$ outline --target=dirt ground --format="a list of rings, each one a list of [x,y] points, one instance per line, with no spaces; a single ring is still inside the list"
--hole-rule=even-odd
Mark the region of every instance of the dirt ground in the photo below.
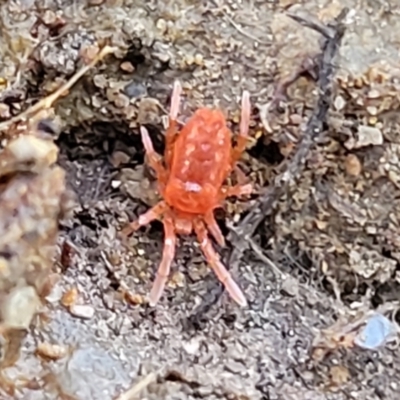
[[[62,0],[8,0],[1,4],[0,116],[4,122],[55,90],[82,66],[82,48],[105,42],[117,50],[98,63],[54,107],[55,130],[49,129],[59,149],[58,164],[65,172],[68,191],[75,193],[73,209],[61,220],[53,270],[60,277],[23,339],[21,351],[13,365],[2,364],[3,385],[0,399],[126,400],[131,399],[244,399],[287,400],[398,399],[400,392],[400,356],[395,340],[374,350],[346,346],[352,333],[347,326],[380,309],[397,324],[400,280],[399,225],[400,200],[399,77],[400,7],[395,0],[230,1]],[[224,110],[235,133],[238,129],[241,92],[250,90],[252,105],[251,141],[240,164],[257,191],[249,200],[231,200],[215,214],[229,244],[219,251],[248,300],[249,306],[241,310],[225,293],[205,262],[194,237],[180,237],[171,278],[158,305],[152,309],[146,302],[162,252],[163,226],[157,221],[135,233],[125,245],[118,237],[119,230],[158,201],[153,173],[146,165],[138,127],[144,124],[149,130],[157,151],[162,152],[164,125],[174,79],[179,79],[185,89],[180,119],[184,120],[200,106],[217,106]],[[320,96],[316,81],[323,71],[315,67],[323,50],[322,35],[287,16],[288,12],[311,16],[326,24],[332,22],[345,6],[349,9],[343,23],[345,32],[332,65],[334,72],[328,115],[304,160],[288,183],[281,177],[292,165]],[[276,109],[268,109],[278,84],[309,62],[309,71],[294,82]],[[57,200],[50,213],[41,209],[44,218],[57,222],[62,179],[50,173],[49,193]],[[18,256],[18,279],[1,286],[3,292],[28,280],[23,257]],[[234,260],[232,251],[242,243],[233,239],[235,231],[251,233],[247,246]],[[268,211],[263,209],[266,188],[281,188]],[[44,192],[45,182],[30,180],[32,194],[50,200]],[[242,225],[257,208],[266,211],[256,224]],[[1,229],[10,230],[13,212],[6,210]],[[0,272],[6,249],[0,249]],[[53,239],[47,239],[36,246],[49,246]],[[5,334],[2,353],[8,352]],[[23,254],[30,254],[24,241]]]

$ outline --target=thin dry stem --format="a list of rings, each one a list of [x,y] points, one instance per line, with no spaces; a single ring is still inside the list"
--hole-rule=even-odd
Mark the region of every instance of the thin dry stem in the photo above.
[[[23,112],[6,121],[0,123],[0,131],[8,128],[11,124],[17,123],[21,121],[25,121],[36,114],[41,110],[50,108],[56,100],[63,96],[63,94],[70,90],[72,86],[76,84],[81,78],[83,76],[102,59],[107,55],[113,53],[115,49],[109,46],[104,46],[89,64],[85,65],[74,74],[69,80],[53,93],[51,95],[47,96]]]
[[[146,376],[140,381],[134,385],[129,389],[125,392],[118,396],[115,400],[133,400],[135,396],[136,396],[144,389],[150,384],[155,381],[157,377],[157,373],[150,373]]]

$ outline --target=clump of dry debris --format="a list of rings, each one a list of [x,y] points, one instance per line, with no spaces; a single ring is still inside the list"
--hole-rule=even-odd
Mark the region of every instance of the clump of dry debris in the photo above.
[[[65,171],[55,164],[58,156],[58,148],[54,143],[51,136],[44,132],[48,124],[43,120],[38,127],[24,126],[24,131],[19,133],[15,131],[13,136],[6,144],[0,154],[0,324],[2,333],[11,339],[21,337],[16,332],[26,331],[39,308],[43,297],[47,295],[53,282],[51,273],[55,254],[59,221],[65,216],[71,205],[71,198],[65,186]],[[14,355],[7,353],[2,365],[9,364]],[[12,344],[9,348],[15,348]]]

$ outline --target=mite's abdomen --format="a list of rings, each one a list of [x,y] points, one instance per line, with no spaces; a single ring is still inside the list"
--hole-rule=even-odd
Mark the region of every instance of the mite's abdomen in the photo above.
[[[231,134],[225,123],[225,119],[222,113],[218,110],[200,109],[193,116],[178,135],[174,148],[174,153],[171,168],[171,176],[175,177],[184,182],[190,182],[198,184],[202,186],[204,182],[220,188],[224,180],[228,166],[229,168],[231,149]]]

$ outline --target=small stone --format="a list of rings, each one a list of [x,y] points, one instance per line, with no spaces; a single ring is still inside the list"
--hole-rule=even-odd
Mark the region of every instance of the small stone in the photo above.
[[[346,158],[345,165],[346,170],[347,174],[348,174],[352,176],[359,176],[361,172],[362,168],[361,162],[357,156],[353,154],[349,154]]]
[[[185,342],[184,341],[182,345],[184,349],[188,354],[193,355],[197,354],[200,348],[200,343],[198,339],[194,338],[192,340]]]
[[[296,0],[279,0],[279,5],[283,8],[285,9],[290,7],[291,6],[296,3]]]
[[[144,304],[146,299],[145,298],[143,295],[139,294],[134,294],[129,291],[125,291],[124,293],[124,297],[126,301],[133,305],[137,305]]]
[[[95,6],[100,5],[104,3],[104,0],[89,0],[89,5],[91,6]]]
[[[198,54],[195,55],[194,60],[195,64],[199,65],[199,66],[203,65],[204,61],[203,55],[198,53]]]
[[[349,139],[345,144],[346,148],[351,149],[357,148],[356,149],[372,145],[383,145],[383,137],[382,133],[380,129],[376,127],[364,125],[360,125],[357,132],[356,136]]]
[[[184,286],[185,278],[184,274],[182,272],[178,271],[176,271],[171,277],[170,281],[169,282],[169,287],[175,288],[178,287],[182,287]]]
[[[160,18],[160,19],[157,20],[156,25],[157,29],[164,33],[166,32],[168,26],[166,21],[165,20]]]
[[[302,121],[302,116],[298,114],[291,114],[289,118],[289,122],[293,125],[300,125]]]
[[[11,117],[10,108],[7,104],[3,103],[0,103],[0,118],[3,119],[7,119]]]
[[[368,92],[367,96],[369,99],[373,99],[380,98],[381,96],[380,92],[376,89],[373,89]]]
[[[359,139],[358,142],[358,147],[361,147],[369,145],[382,145],[383,143],[383,136],[381,130],[377,128],[361,125],[358,130]]]
[[[346,103],[343,97],[341,96],[337,96],[334,101],[334,105],[337,111],[339,111],[343,110],[346,104]]]
[[[93,307],[89,305],[85,305],[73,304],[69,309],[70,312],[73,316],[84,319],[91,319],[94,315],[95,311]]]
[[[74,304],[75,304],[78,298],[78,292],[77,288],[73,287],[65,292],[62,296],[61,300],[61,304],[65,307],[70,307]]]
[[[378,114],[378,110],[376,106],[367,106],[367,112],[372,116],[376,116]]]
[[[1,313],[4,324],[9,328],[22,329],[28,329],[34,315],[40,305],[40,301],[34,288],[30,286],[25,286],[27,287],[16,288],[11,291],[11,293],[6,296],[1,307]]]
[[[80,55],[84,61],[87,64],[93,61],[98,54],[100,50],[97,44],[90,44],[92,45],[87,45],[82,47],[80,50]]]
[[[128,97],[128,96],[125,95],[121,93],[119,93],[115,96],[114,100],[114,104],[119,108],[124,108],[128,107],[130,101]]]
[[[67,349],[65,346],[55,345],[57,344],[44,343],[40,343],[37,348],[36,351],[37,355],[41,356],[42,358],[46,358],[52,360],[57,360],[62,358],[66,356],[67,354]]]
[[[104,74],[96,74],[93,79],[93,84],[94,82],[95,86],[101,89],[105,89],[108,86],[107,79]]]
[[[146,87],[143,84],[135,82],[130,82],[132,83],[127,84],[124,89],[124,93],[130,98],[137,98],[145,95],[147,91]]]
[[[376,116],[372,116],[368,119],[368,123],[372,126],[375,126],[378,122],[378,118]]]
[[[294,297],[298,295],[299,289],[297,281],[293,278],[291,277],[287,277],[283,282],[281,288],[281,292],[286,295],[292,297]]]
[[[50,10],[46,10],[42,16],[42,20],[45,25],[52,25],[56,22],[57,18],[57,16],[54,12]]]
[[[328,223],[326,221],[320,220],[316,219],[318,220],[315,220],[315,224],[319,230],[325,230],[327,227]]]
[[[330,375],[331,383],[335,386],[341,386],[347,382],[349,380],[350,376],[349,370],[344,366],[343,366],[336,365],[331,367],[330,371]]]
[[[118,180],[113,180],[111,183],[111,187],[114,189],[118,189],[121,186],[122,182]]]
[[[125,164],[129,162],[130,158],[130,156],[126,153],[125,152],[116,150],[117,151],[114,151],[111,158],[111,162],[114,168],[116,168],[120,166],[121,164]]]
[[[135,67],[128,61],[124,61],[126,62],[122,62],[120,66],[121,70],[123,70],[125,72],[133,73],[135,71]]]
[[[185,60],[187,65],[191,66],[192,65],[195,63],[195,59],[193,55],[187,54]]]
[[[393,184],[398,185],[399,183],[399,176],[395,171],[391,170],[389,170],[387,174],[388,174],[388,178]]]

